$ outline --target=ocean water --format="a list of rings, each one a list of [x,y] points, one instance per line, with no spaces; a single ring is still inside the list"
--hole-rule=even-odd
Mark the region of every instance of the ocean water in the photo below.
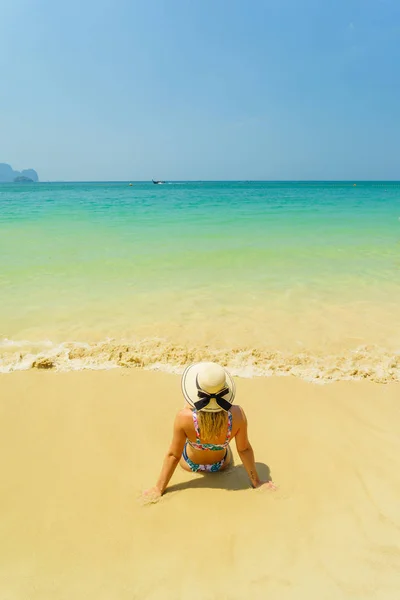
[[[0,186],[0,371],[33,368],[77,369],[127,366],[181,370],[188,361],[211,358],[229,366],[234,373],[245,375],[291,374],[314,380],[368,378],[377,381],[400,380],[400,182],[178,182],[162,184],[126,183],[4,184]]]

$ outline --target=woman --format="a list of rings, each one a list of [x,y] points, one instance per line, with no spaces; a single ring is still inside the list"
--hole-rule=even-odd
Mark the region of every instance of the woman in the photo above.
[[[235,438],[238,453],[246,470],[253,488],[260,488],[263,484],[275,490],[275,485],[271,481],[265,482],[261,481],[256,470],[254,454],[247,435],[247,419],[241,406],[233,406],[235,394],[235,385],[231,376],[223,367],[211,362],[202,362],[187,367],[182,377],[182,391],[189,406],[182,409],[175,418],[173,438],[162,467],[156,486],[144,493],[149,499],[156,500],[163,494],[178,464],[187,471],[200,472],[215,472],[225,470],[233,459],[229,446],[230,441]]]

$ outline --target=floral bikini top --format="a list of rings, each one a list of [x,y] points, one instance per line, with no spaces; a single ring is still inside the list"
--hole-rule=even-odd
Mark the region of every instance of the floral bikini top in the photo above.
[[[228,426],[226,440],[224,444],[218,445],[213,444],[201,443],[200,438],[200,434],[197,414],[196,410],[192,412],[194,426],[196,434],[196,442],[191,442],[188,438],[187,441],[191,447],[197,450],[203,450],[220,451],[226,448],[230,441],[232,429],[232,416],[231,412],[228,412]]]

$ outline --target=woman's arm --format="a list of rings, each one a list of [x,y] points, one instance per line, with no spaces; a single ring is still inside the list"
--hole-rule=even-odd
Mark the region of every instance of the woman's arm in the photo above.
[[[167,453],[165,457],[159,477],[155,487],[145,492],[145,496],[150,496],[155,499],[163,494],[178,464],[182,454],[186,440],[186,434],[182,426],[182,418],[179,413],[175,418],[173,434],[173,438]]]
[[[242,419],[239,429],[235,437],[236,445],[238,453],[248,475],[253,488],[257,488],[266,483],[269,483],[271,488],[273,486],[272,482],[265,482],[260,479],[256,468],[253,449],[248,438],[247,419],[243,409],[241,409]]]

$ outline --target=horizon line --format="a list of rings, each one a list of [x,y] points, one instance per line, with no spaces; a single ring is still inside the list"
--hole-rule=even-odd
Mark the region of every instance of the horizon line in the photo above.
[[[366,183],[400,183],[400,179],[173,179],[169,180],[160,180],[164,183]],[[152,179],[125,179],[87,180],[68,180],[57,179],[53,180],[41,180],[31,183],[153,183]],[[21,183],[19,182],[0,182],[5,184],[10,183]]]

